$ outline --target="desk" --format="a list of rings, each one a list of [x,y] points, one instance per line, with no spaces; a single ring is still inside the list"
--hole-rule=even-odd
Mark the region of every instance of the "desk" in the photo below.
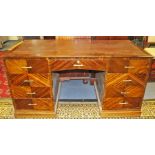
[[[54,77],[52,73],[56,71],[69,70],[93,70],[101,72],[105,73],[98,76],[97,87],[102,107],[101,115],[104,116],[108,115],[129,116],[140,116],[141,112],[141,106],[145,90],[146,84],[148,80],[152,56],[137,47],[131,42],[127,40],[88,40],[67,40],[69,41],[61,40],[62,41],[54,40],[26,40],[22,44],[12,51],[6,53],[3,57],[5,64],[12,98],[15,109],[15,116],[18,118],[35,116],[40,115],[52,117],[55,116],[54,109],[57,91],[54,87],[53,80]]]

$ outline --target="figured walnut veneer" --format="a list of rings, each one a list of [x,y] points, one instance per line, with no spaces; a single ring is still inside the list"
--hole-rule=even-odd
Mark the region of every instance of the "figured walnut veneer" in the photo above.
[[[104,116],[112,114],[135,116],[139,116],[141,112],[141,105],[143,98],[147,81],[148,81],[150,66],[152,57],[148,54],[134,45],[130,41],[108,40],[81,40],[55,41],[34,40],[30,41],[26,41],[14,50],[5,54],[4,55],[5,64],[9,81],[12,97],[14,99],[15,113],[16,117],[28,115],[31,116],[39,114],[47,115],[46,114],[54,115],[54,104],[57,93],[53,91],[52,72],[75,70],[94,70],[99,72],[96,75],[97,88],[99,92],[99,97],[101,101],[102,107],[101,115]],[[57,88],[53,89],[57,90]]]

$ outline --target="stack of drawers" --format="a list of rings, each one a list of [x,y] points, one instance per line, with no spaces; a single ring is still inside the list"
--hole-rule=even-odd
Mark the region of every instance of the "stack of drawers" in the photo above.
[[[12,59],[10,58],[5,60],[5,64],[7,69],[8,74],[8,78],[10,86],[12,98],[14,99],[14,106],[16,110],[17,111],[24,110],[41,111],[53,111],[54,108],[53,103],[53,97],[51,88],[52,84],[50,70],[49,72],[48,65],[48,60],[44,58],[25,59],[19,58],[21,59]]]
[[[103,110],[133,110],[140,109],[141,107],[142,100],[144,95],[145,88],[149,74],[150,63],[150,59],[136,58],[113,58],[110,60],[110,64],[105,79],[105,91],[103,103]]]

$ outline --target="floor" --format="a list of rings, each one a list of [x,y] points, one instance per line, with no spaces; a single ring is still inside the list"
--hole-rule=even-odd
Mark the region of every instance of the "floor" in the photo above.
[[[56,119],[101,119],[100,115],[99,114],[99,110],[96,102],[67,102],[60,102],[58,107]],[[13,119],[14,117],[14,110],[11,99],[1,99],[0,102],[0,118],[3,119]],[[155,118],[155,100],[153,101],[144,101],[142,105],[142,112],[141,117],[135,117],[138,118]],[[108,117],[108,116],[105,118],[119,118],[116,116],[115,115]],[[120,118],[133,118],[131,117],[118,117]],[[42,118],[44,117],[39,117]]]

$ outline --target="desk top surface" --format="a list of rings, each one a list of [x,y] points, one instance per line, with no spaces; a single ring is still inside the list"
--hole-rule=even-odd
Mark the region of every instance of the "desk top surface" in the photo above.
[[[3,57],[31,57],[52,57],[50,58],[63,57],[91,57],[151,57],[151,55],[150,55],[134,45],[131,41],[127,40],[25,40],[24,42],[13,50],[5,53],[4,55],[3,53]]]

